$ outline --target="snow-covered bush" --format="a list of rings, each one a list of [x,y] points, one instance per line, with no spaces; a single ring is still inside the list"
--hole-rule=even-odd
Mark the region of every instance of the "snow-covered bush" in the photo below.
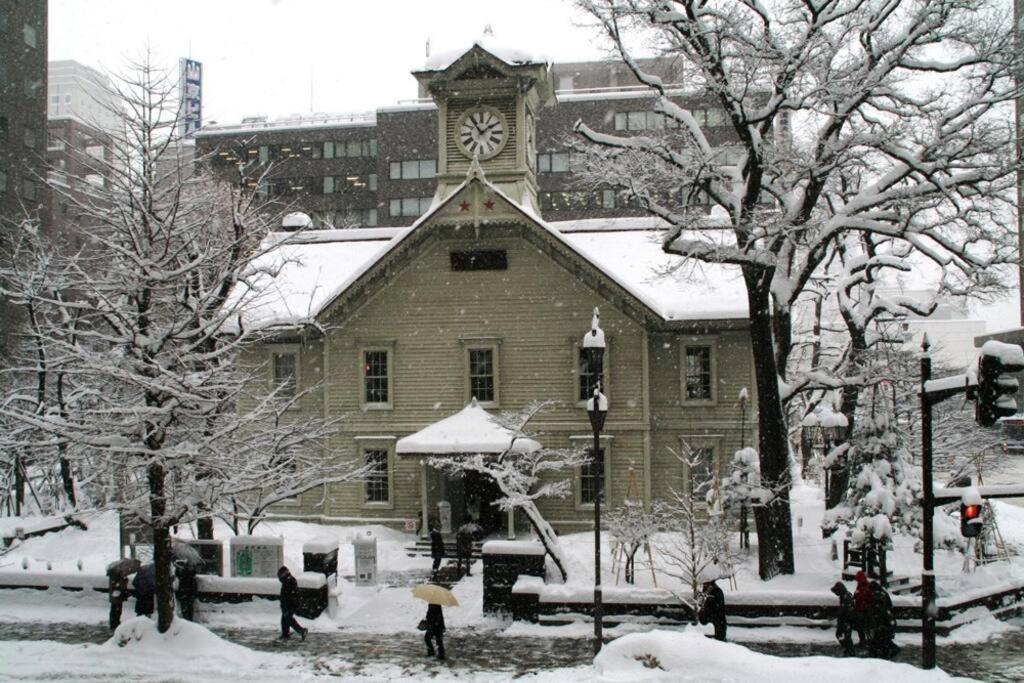
[[[900,431],[892,426],[886,414],[878,413],[874,417],[864,416],[859,420],[848,455],[851,469],[851,482],[841,505],[826,512],[822,525],[826,531],[834,531],[841,524],[853,529],[853,540],[859,544],[866,541],[888,543],[894,531],[916,535],[920,532],[921,516],[919,502],[921,491],[920,479]]]

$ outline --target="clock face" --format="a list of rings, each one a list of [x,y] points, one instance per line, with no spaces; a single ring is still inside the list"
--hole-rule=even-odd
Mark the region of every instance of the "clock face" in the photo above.
[[[486,159],[497,155],[503,148],[508,138],[508,128],[504,118],[499,111],[491,107],[477,107],[468,110],[461,118],[456,131],[457,135],[456,140],[462,152],[469,157],[477,156],[481,159]]]

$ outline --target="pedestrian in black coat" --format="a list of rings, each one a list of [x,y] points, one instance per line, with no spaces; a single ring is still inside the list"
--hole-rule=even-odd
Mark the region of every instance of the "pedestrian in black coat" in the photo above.
[[[476,526],[470,517],[458,530],[456,536],[456,548],[458,569],[461,576],[464,568],[464,575],[471,576],[472,553],[474,537],[474,529]]]
[[[702,605],[699,614],[699,620],[701,624],[711,623],[714,627],[714,638],[721,641],[726,641],[726,619],[724,593],[717,585],[715,581],[709,581],[704,584]]]
[[[868,619],[870,636],[869,647],[870,656],[886,659],[891,659],[899,649],[894,643],[895,633],[895,621],[892,601],[886,590],[876,581],[871,581],[871,601],[868,608]]]
[[[176,597],[179,605],[181,616],[188,621],[194,621],[194,606],[198,592],[197,569],[191,562],[180,561],[175,563],[175,572],[178,583],[176,591]]]
[[[427,656],[435,656],[435,643],[436,645],[436,655],[437,659],[442,660],[446,659],[443,635],[446,629],[444,619],[442,606],[435,604],[429,604],[427,610],[425,619],[427,626],[424,636],[424,640],[427,648]]]
[[[135,612],[137,616],[144,616],[151,617],[155,607],[156,575],[155,564],[149,563],[141,566],[135,576],[132,583],[136,598]]]
[[[840,581],[835,583],[830,591],[839,598],[839,607],[836,624],[836,637],[843,649],[844,653],[849,656],[854,654],[852,635],[855,619],[852,595],[844,584]]]
[[[435,524],[430,531],[431,553],[433,560],[433,573],[437,572],[445,555],[444,538]]]
[[[297,581],[287,568],[283,566],[278,570],[278,577],[281,584],[280,602],[281,612],[281,626],[282,632],[281,639],[290,639],[290,629],[294,629],[303,641],[305,640],[308,630],[302,627],[294,617],[299,605],[299,591]]]

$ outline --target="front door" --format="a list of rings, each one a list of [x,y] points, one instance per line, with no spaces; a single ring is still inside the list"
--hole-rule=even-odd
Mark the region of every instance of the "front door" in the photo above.
[[[492,478],[487,475],[477,472],[467,472],[464,479],[465,502],[466,514],[471,515],[484,530],[488,534],[500,531],[502,527],[504,516],[499,508],[492,503],[501,497],[500,490]]]

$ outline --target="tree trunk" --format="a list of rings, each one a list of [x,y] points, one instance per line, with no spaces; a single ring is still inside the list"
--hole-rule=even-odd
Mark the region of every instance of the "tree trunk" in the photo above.
[[[829,496],[826,502],[826,509],[831,509],[840,504],[849,485],[850,471],[849,455],[843,457],[842,465],[833,468],[831,475]],[[848,362],[848,367],[854,372],[859,372],[861,360],[868,347],[864,330],[859,329],[851,317],[844,315],[850,337],[850,348]],[[842,438],[844,442],[849,442],[855,425],[856,410],[862,388],[854,383],[843,388],[840,412],[847,418],[847,427]]]
[[[151,463],[148,467],[148,477],[153,536],[154,560],[156,575],[156,606],[158,631],[164,633],[169,629],[174,617],[173,586],[171,567],[171,539],[169,526],[166,519],[165,470],[160,463]]]
[[[758,536],[759,574],[763,581],[780,574],[793,574],[794,564],[789,496],[790,480],[788,446],[777,371],[769,289],[770,272],[765,269],[746,266],[744,270],[748,299],[752,346],[758,397],[758,418],[761,484],[773,493],[771,503],[755,510],[755,520]]]
[[[541,515],[535,505],[530,501],[521,506],[547,553],[551,557],[560,573],[563,582],[567,581],[567,572],[564,559],[554,531]]]
[[[77,502],[72,471],[69,459],[66,457],[67,445],[63,440],[58,447],[61,477],[63,487],[69,507],[73,509],[77,508]],[[61,417],[66,420],[67,414],[63,388],[64,372],[57,373],[56,384],[56,397]]]

